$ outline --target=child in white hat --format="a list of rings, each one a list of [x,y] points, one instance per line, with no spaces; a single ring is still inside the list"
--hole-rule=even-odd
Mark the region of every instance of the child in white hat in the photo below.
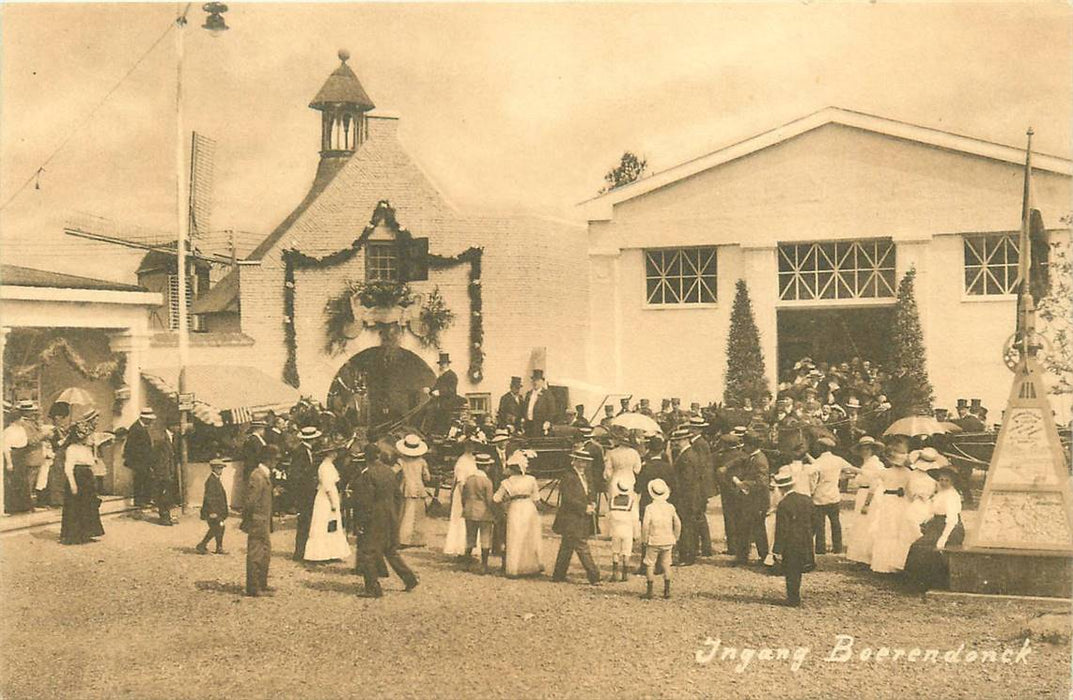
[[[648,483],[648,491],[653,501],[646,507],[642,531],[642,540],[645,545],[646,592],[642,598],[649,599],[653,597],[654,578],[658,566],[662,566],[664,581],[664,598],[669,598],[672,573],[671,560],[671,552],[681,534],[682,524],[674,506],[668,502],[670,490],[665,481],[657,478]]]
[[[636,497],[631,479],[620,476],[615,478],[611,491],[608,516],[610,527],[612,558],[612,582],[619,580],[624,582],[628,580],[628,566],[633,547],[634,529],[636,521],[635,506]],[[621,579],[617,578],[621,566]]]

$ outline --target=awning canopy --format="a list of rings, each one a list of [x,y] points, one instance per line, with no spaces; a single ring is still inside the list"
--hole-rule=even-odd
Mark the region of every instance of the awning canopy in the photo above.
[[[194,395],[194,416],[205,424],[220,426],[226,423],[245,423],[254,415],[269,411],[286,412],[300,400],[299,391],[253,367],[242,366],[197,365],[186,367],[186,390]],[[177,400],[178,367],[142,369],[142,376],[158,391],[173,400]]]

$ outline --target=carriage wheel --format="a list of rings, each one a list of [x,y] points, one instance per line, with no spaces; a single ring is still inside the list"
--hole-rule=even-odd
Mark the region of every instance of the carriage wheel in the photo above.
[[[547,508],[557,508],[559,504],[561,496],[559,488],[561,479],[556,477],[548,480],[538,487],[539,499],[539,503]]]

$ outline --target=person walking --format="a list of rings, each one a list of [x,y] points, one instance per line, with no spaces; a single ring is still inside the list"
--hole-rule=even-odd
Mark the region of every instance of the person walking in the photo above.
[[[173,526],[177,523],[172,519],[171,511],[176,502],[175,484],[177,473],[177,457],[173,431],[163,427],[153,437],[153,449],[152,474],[154,489],[154,499],[156,503],[159,519],[159,524],[165,526]]]
[[[133,481],[133,496],[135,506],[142,507],[149,505],[153,492],[152,469],[155,449],[154,438],[150,430],[157,417],[152,408],[141,409],[139,417],[129,428],[123,452],[124,464],[132,471]]]
[[[366,468],[356,480],[355,489],[355,523],[358,535],[358,553],[355,571],[363,576],[365,597],[377,598],[382,597],[382,588],[379,579],[385,561],[403,581],[407,592],[413,590],[419,583],[418,578],[398,553],[398,512],[401,495],[395,473],[381,461],[379,448],[372,444],[366,447]]]
[[[210,463],[210,473],[205,482],[200,517],[207,522],[208,530],[195,549],[197,553],[203,555],[208,553],[207,546],[210,540],[215,539],[216,543],[215,554],[226,554],[223,545],[225,529],[224,522],[228,516],[229,510],[227,495],[220,477],[227,463],[220,459],[212,459]]]
[[[560,535],[561,541],[552,578],[554,582],[564,582],[571,558],[576,553],[592,586],[600,583],[600,572],[592,557],[587,540],[594,530],[593,515],[595,511],[593,496],[588,487],[586,473],[591,457],[587,452],[575,451],[571,453],[571,470],[567,471],[560,483],[560,505],[553,524],[553,532]]]
[[[88,543],[105,534],[99,512],[100,500],[97,495],[95,478],[92,471],[94,460],[93,450],[90,444],[91,437],[95,429],[98,412],[93,410],[76,422],[71,429],[65,464],[66,492],[61,519],[60,540],[63,545],[74,545]]]
[[[645,550],[643,563],[646,577],[646,593],[641,597],[652,600],[656,572],[661,571],[664,578],[664,598],[670,598],[672,573],[671,558],[672,551],[682,532],[682,524],[674,506],[667,501],[671,491],[664,479],[656,478],[647,482],[646,490],[651,503],[646,507],[642,528],[642,540]]]
[[[401,476],[402,506],[399,525],[399,547],[425,546],[424,524],[425,518],[425,483],[432,479],[425,456],[428,452],[427,444],[417,435],[411,433],[397,442],[395,447],[398,454],[398,464]]]
[[[802,574],[815,567],[812,532],[814,513],[814,507],[811,498],[794,490],[794,476],[784,469],[776,475],[774,481],[781,496],[776,512],[775,534],[773,552],[780,558],[787,592],[786,605],[796,607],[801,605],[800,590]]]
[[[243,515],[239,529],[247,534],[246,578],[245,595],[252,597],[274,594],[274,589],[268,585],[268,576],[271,557],[271,538],[273,507],[273,489],[271,481],[271,471],[278,462],[281,449],[276,445],[269,445],[262,453],[262,460],[251,472],[248,479]]]

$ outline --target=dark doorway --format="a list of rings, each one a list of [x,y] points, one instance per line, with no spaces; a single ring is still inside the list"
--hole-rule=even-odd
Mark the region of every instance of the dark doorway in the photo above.
[[[780,309],[777,313],[778,368],[780,380],[792,372],[794,363],[806,355],[816,362],[839,363],[857,357],[883,365],[887,362],[894,311],[893,305],[857,308],[827,309]]]
[[[397,420],[422,402],[425,387],[431,387],[437,378],[432,369],[416,354],[401,348],[377,346],[356,354],[342,366],[334,379],[328,394],[328,406],[338,415],[345,415],[353,425],[372,427]]]

